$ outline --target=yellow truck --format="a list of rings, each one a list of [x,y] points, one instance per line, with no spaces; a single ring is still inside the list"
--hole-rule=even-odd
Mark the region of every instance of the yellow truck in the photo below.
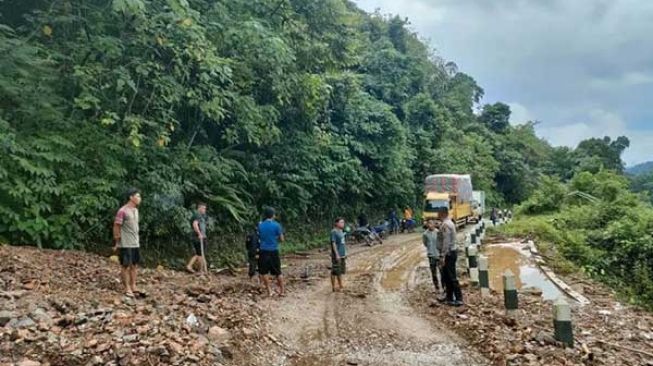
[[[472,207],[473,193],[471,179],[471,175],[447,174],[430,175],[425,179],[423,219],[424,223],[431,218],[439,224],[438,214],[445,209],[449,209],[449,215],[457,226],[463,226],[474,218]]]

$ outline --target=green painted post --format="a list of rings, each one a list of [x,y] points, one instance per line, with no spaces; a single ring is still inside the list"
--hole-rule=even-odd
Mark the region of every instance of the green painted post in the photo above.
[[[571,311],[570,306],[566,300],[561,296],[555,301],[553,306],[554,326],[554,336],[556,340],[561,342],[570,347],[573,347],[573,335],[571,317]]]
[[[488,258],[484,255],[479,255],[478,258],[479,281],[481,292],[482,298],[490,295],[489,279],[489,275],[488,266],[489,268]]]
[[[517,293],[515,277],[510,269],[506,269],[502,277],[503,281],[504,295],[504,303],[506,311],[506,315],[510,317],[515,317],[518,307],[518,293]]]

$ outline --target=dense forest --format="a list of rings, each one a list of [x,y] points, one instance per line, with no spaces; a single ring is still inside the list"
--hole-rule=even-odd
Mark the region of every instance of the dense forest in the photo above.
[[[566,181],[581,173],[623,172],[621,154],[629,145],[627,137],[584,140],[576,149],[553,147],[535,135],[533,120],[510,125],[510,109],[505,103],[482,104],[483,90],[471,77],[440,56],[413,32],[404,18],[365,13],[346,0],[20,0],[0,3],[0,241],[54,248],[92,249],[109,246],[111,221],[127,187],[135,186],[142,190],[141,235],[146,255],[187,247],[188,221],[194,201],[208,201],[212,221],[210,237],[224,262],[230,258],[228,240],[250,227],[265,205],[276,207],[284,224],[301,239],[326,226],[336,214],[351,217],[362,211],[378,215],[401,205],[419,206],[422,179],[429,173],[472,173],[475,189],[488,191],[489,205],[512,205],[541,194],[540,183]],[[535,203],[556,206],[558,197],[547,197],[551,202]]]

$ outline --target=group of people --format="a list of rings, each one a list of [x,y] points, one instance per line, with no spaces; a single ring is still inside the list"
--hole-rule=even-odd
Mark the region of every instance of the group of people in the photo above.
[[[436,229],[436,223],[433,219],[426,222],[427,227],[422,236],[423,243],[426,248],[432,280],[435,287],[436,293],[442,293],[438,300],[452,306],[460,306],[464,304],[462,292],[457,278],[456,267],[457,260],[456,227],[454,223],[449,216],[448,211],[445,210],[439,213],[440,226]]]
[[[493,224],[493,226],[496,226],[497,222],[497,220],[502,219],[511,219],[512,217],[512,211],[507,209],[505,209],[501,210],[496,208],[492,208],[490,216],[490,218]]]
[[[253,231],[248,234],[246,240],[246,247],[248,259],[248,273],[250,280],[255,280],[257,274],[264,285],[269,295],[273,295],[268,276],[272,276],[276,278],[278,288],[277,293],[283,297],[285,292],[281,266],[278,241],[284,241],[283,228],[276,220],[274,209],[266,208],[264,213],[265,219],[256,225]],[[330,235],[331,279],[332,288],[334,292],[344,290],[343,277],[346,272],[346,263],[347,251],[345,243],[345,220],[340,217],[335,219]]]
[[[445,211],[440,216],[441,225],[437,229],[434,221],[427,221],[427,229],[423,235],[423,242],[427,250],[433,282],[437,292],[444,290],[444,295],[440,299],[448,304],[456,306],[464,304],[456,273],[457,250],[456,245],[456,226]],[[278,243],[285,241],[283,226],[276,220],[275,209],[267,207],[264,211],[263,220],[257,223],[246,240],[250,279],[259,278],[269,295],[273,294],[271,286],[271,276],[275,279],[278,296],[285,296],[285,289]],[[141,261],[139,235],[139,216],[138,207],[142,200],[140,192],[133,187],[127,191],[127,202],[116,212],[113,227],[114,251],[118,252],[118,256],[121,267],[121,279],[125,289],[125,296],[130,297],[146,296],[144,292],[137,290],[137,268]],[[331,260],[331,284],[334,292],[344,290],[343,277],[346,273],[347,248],[345,244],[345,220],[339,216],[334,221],[329,240],[329,249]],[[186,267],[189,272],[195,272],[197,267],[202,271],[207,271],[207,264],[205,259],[207,236],[207,204],[199,202],[190,220],[192,231],[191,241],[194,252]],[[412,211],[407,210],[403,218],[412,220]]]
[[[117,212],[113,225],[113,249],[118,255],[118,259],[121,266],[121,280],[125,290],[124,295],[131,298],[147,296],[144,292],[137,290],[137,268],[141,261],[139,234],[139,213],[138,208],[142,199],[138,189],[132,188],[126,192],[127,201]],[[250,263],[250,277],[257,272],[270,295],[272,293],[269,276],[275,277],[278,288],[277,292],[280,296],[284,296],[285,292],[279,252],[279,242],[284,241],[283,227],[275,220],[275,210],[267,207],[264,212],[264,219],[256,225],[256,238],[248,237],[252,245],[250,256],[251,261],[252,254],[257,263]],[[188,271],[194,273],[197,267],[204,272],[208,270],[205,257],[207,237],[207,218],[206,214],[207,206],[204,202],[199,202],[192,216],[190,222],[192,232],[190,241],[194,252],[186,267]]]

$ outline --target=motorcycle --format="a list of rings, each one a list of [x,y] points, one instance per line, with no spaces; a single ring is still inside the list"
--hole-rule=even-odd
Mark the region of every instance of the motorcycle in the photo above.
[[[372,231],[381,239],[386,239],[390,234],[390,223],[387,221],[382,221],[376,226],[372,227]]]
[[[405,220],[407,219],[402,219],[401,224],[400,232],[403,233],[405,232],[410,233],[414,232],[416,225],[416,221],[413,219]]]
[[[356,243],[363,243],[369,246],[371,246],[377,243],[382,245],[382,240],[379,233],[373,228],[371,229],[367,227],[361,227],[354,229],[349,232],[348,237],[352,239]]]

